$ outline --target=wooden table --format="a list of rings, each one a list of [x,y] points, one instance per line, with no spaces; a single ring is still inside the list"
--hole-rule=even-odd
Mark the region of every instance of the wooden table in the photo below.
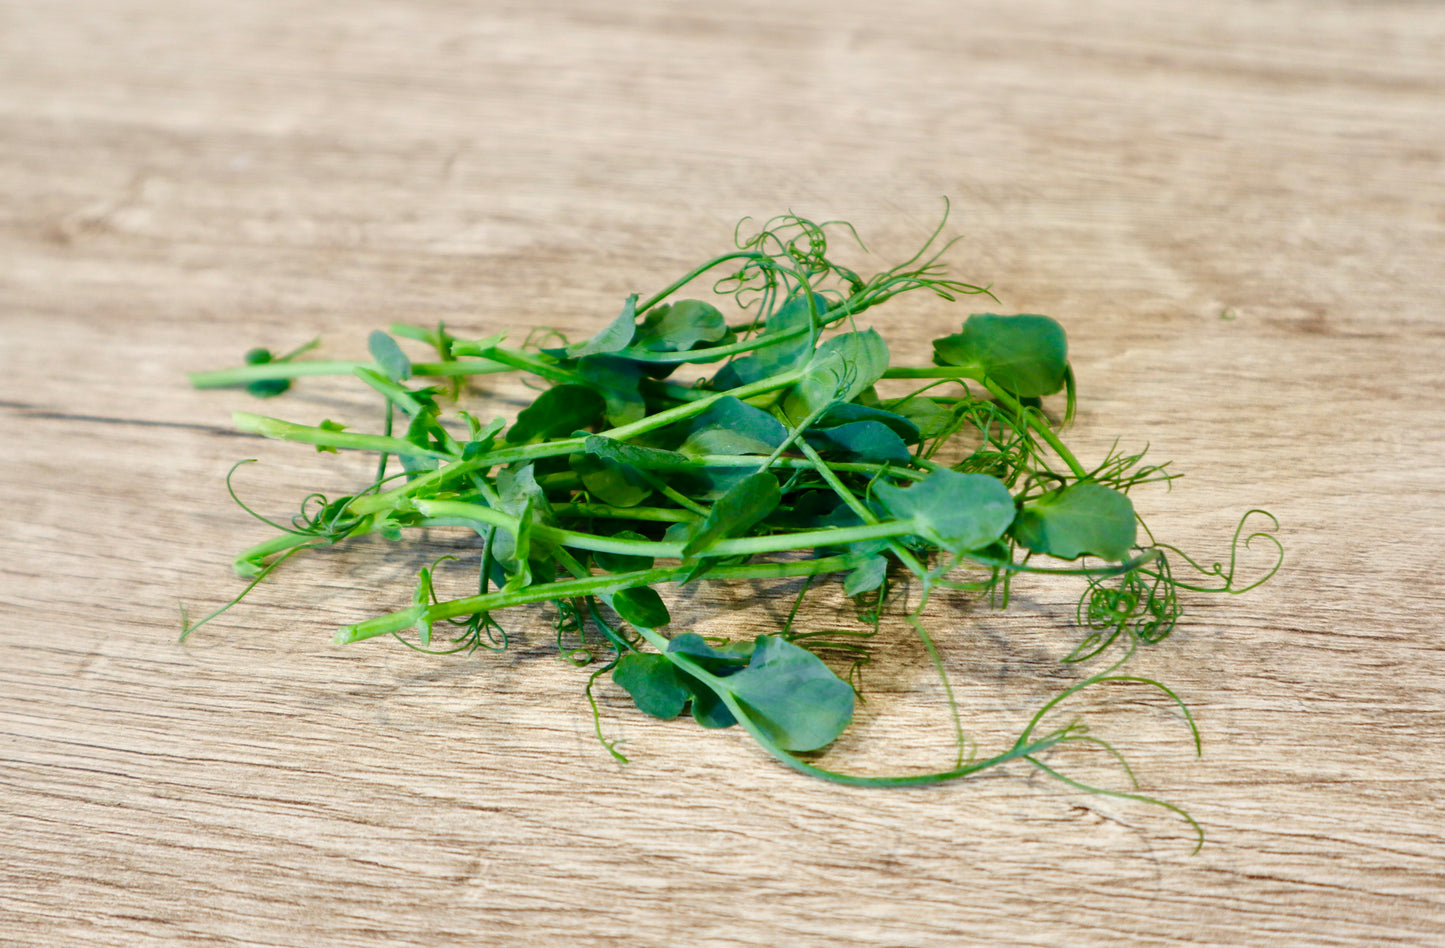
[[[1445,430],[1445,9],[1432,3],[937,3],[218,2],[0,2],[0,400],[0,941],[8,945],[1445,945],[1445,696],[1439,565]],[[237,487],[258,510],[285,516],[303,491],[355,488],[367,463],[233,434],[228,412],[253,406],[242,393],[189,390],[184,372],[233,364],[250,345],[292,346],[320,333],[326,357],[361,357],[367,331],[401,319],[479,334],[547,325],[586,335],[632,291],[649,291],[728,245],[737,219],[789,210],[856,223],[881,268],[913,252],[950,196],[954,272],[995,287],[1000,312],[1050,312],[1068,327],[1083,403],[1070,443],[1097,462],[1117,437],[1188,475],[1135,499],[1162,538],[1214,559],[1249,506],[1277,514],[1288,560],[1274,582],[1242,598],[1193,596],[1181,630],[1132,666],[1169,682],[1196,712],[1206,751],[1197,761],[1167,704],[1128,688],[1104,689],[1080,707],[1130,755],[1145,791],[1189,809],[1209,834],[1202,852],[1171,812],[1074,791],[1020,765],[955,785],[909,792],[844,789],[795,776],[740,734],[645,719],[603,684],[603,728],[632,758],[619,766],[594,739],[580,671],[558,660],[544,609],[515,620],[513,651],[438,659],[383,644],[331,646],[334,627],[407,603],[416,568],[462,542],[443,536],[420,549],[365,542],[289,564],[239,608],[180,646],[178,603],[204,611],[238,592],[228,557],[267,533],[225,497],[223,475],[245,456]],[[1010,612],[947,600],[929,610],[971,731],[987,748],[1006,742],[1041,699],[1068,682],[1073,586],[1021,581]],[[830,762],[863,772],[923,770],[948,760],[950,731],[925,658],[897,621],[867,678],[871,701]],[[679,627],[721,634],[774,627],[785,601],[707,586],[674,602]],[[918,360],[974,306],[906,298],[869,314],[901,359]],[[289,418],[374,423],[373,402],[340,380],[313,380],[267,408]],[[467,396],[480,411],[515,411],[518,383],[492,381]],[[1081,754],[1079,772],[1115,780],[1103,763]]]

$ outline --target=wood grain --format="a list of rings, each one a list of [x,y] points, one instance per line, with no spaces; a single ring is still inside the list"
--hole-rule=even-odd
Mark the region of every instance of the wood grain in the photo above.
[[[1430,2],[904,3],[229,2],[0,2],[0,730],[0,943],[19,945],[1417,945],[1444,944],[1445,651],[1440,643],[1445,354],[1445,10]],[[479,333],[544,325],[586,333],[630,291],[652,289],[725,246],[739,217],[792,210],[854,221],[883,265],[910,251],[937,219],[943,194],[954,199],[955,271],[995,287],[1003,311],[1049,312],[1067,325],[1084,400],[1072,443],[1099,459],[1116,437],[1173,461],[1185,479],[1138,501],[1162,537],[1214,558],[1240,511],[1257,504],[1279,515],[1289,560],[1273,584],[1242,599],[1195,598],[1181,631],[1137,661],[1190,701],[1206,739],[1198,762],[1166,707],[1121,689],[1086,704],[1133,759],[1146,790],[1190,809],[1210,835],[1197,856],[1181,823],[1163,811],[1081,794],[1017,769],[918,793],[838,789],[785,772],[739,735],[644,719],[604,687],[604,725],[633,758],[620,767],[594,741],[579,671],[558,661],[544,615],[518,621],[513,652],[438,660],[393,647],[328,645],[334,627],[406,602],[414,569],[458,541],[441,536],[420,552],[364,543],[296,563],[203,635],[177,646],[177,602],[208,609],[236,592],[228,557],[263,534],[225,498],[221,477],[238,457],[262,458],[239,481],[257,507],[281,514],[305,489],[340,489],[364,471],[229,431],[239,393],[188,391],[184,371],[229,364],[255,343],[286,347],[322,333],[328,356],[359,356],[366,331],[402,319]],[[995,747],[1071,675],[1056,663],[1072,644],[1070,587],[1037,582],[1004,614],[953,601],[930,607],[973,735]],[[928,767],[946,759],[949,734],[925,659],[895,627],[860,721],[828,760],[864,772]],[[680,624],[718,634],[767,626],[785,606],[762,590],[702,589],[675,602]],[[970,309],[937,301],[899,302],[874,317],[899,357],[916,359]],[[289,417],[365,420],[368,400],[323,379],[278,402]],[[477,406],[505,413],[518,389],[497,380],[472,393]]]

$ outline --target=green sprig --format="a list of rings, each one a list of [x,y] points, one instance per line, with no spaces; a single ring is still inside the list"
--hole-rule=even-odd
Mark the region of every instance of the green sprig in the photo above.
[[[267,398],[312,375],[352,375],[384,399],[383,432],[374,435],[325,420],[313,426],[237,411],[237,429],[264,437],[379,455],[375,479],[345,498],[307,497],[289,525],[252,513],[279,533],[236,556],[236,571],[252,581],[235,600],[183,630],[183,637],[234,604],[284,562],[304,550],[374,533],[398,541],[430,529],[463,528],[477,538],[475,595],[439,597],[435,575],[450,554],[421,569],[410,607],[344,627],[338,643],[390,636],[432,653],[506,649],[511,638],[495,616],[531,604],[553,602],[559,655],[579,666],[609,656],[585,685],[598,737],[614,758],[626,760],[605,735],[593,687],[605,671],[648,715],[671,719],[686,711],[705,728],[739,724],[776,758],[802,773],[852,786],[893,787],[943,783],[1018,760],[1081,790],[1157,805],[1200,827],[1183,809],[1143,793],[1123,754],[1077,719],[1045,729],[1067,699],[1107,684],[1143,685],[1167,697],[1182,713],[1199,751],[1199,733],[1182,699],[1164,684],[1118,671],[1137,650],[1165,640],[1183,615],[1180,592],[1243,592],[1272,577],[1283,556],[1273,516],[1252,510],[1238,523],[1226,562],[1207,565],[1155,540],[1136,512],[1129,491],[1178,476],[1117,447],[1091,468],[1065,444],[1060,429],[1073,417],[1077,387],[1063,327],[1045,315],[974,314],[934,342],[934,366],[894,366],[882,337],[856,320],[873,307],[919,289],[949,300],[991,292],[943,273],[943,222],[910,259],[867,278],[831,258],[829,241],[836,230],[863,246],[851,227],[785,214],[735,236],[736,248],[701,264],[653,295],[630,294],[615,317],[582,343],[548,330],[510,349],[501,334],[466,340],[446,330],[397,324],[368,338],[371,361],[300,361],[313,342],[281,357],[253,349],[244,366],[192,375],[196,388],[239,386]],[[1039,572],[1079,577],[1084,585],[1077,616],[1085,638],[1060,660],[1075,666],[1112,655],[1108,665],[1063,690],[1034,713],[1010,748],[984,757],[965,732],[944,659],[923,618],[931,595],[964,590],[1006,607],[1013,579]],[[823,753],[851,722],[870,639],[891,611],[901,611],[942,682],[955,735],[956,759],[946,768],[919,774],[861,775],[832,770],[798,755]],[[672,620],[661,589],[692,582],[758,581],[804,578],[784,627],[732,643],[664,633]],[[465,411],[449,424],[437,388],[415,388],[416,378],[447,379],[456,398],[468,376],[519,371],[539,381],[541,392],[513,421],[484,425]],[[799,631],[794,627],[803,599],[825,588],[836,577],[868,630]],[[1059,760],[1071,746],[1103,750],[1124,771],[1130,790],[1102,788],[1071,777]],[[711,370],[691,386],[665,380],[685,363]],[[397,340],[434,348],[436,361],[413,360]],[[697,280],[710,280],[714,302],[681,295]],[[1246,576],[1241,556],[1266,550],[1263,568]],[[877,385],[921,382],[904,395],[883,397]],[[1063,426],[1044,408],[1044,398],[1063,399]],[[849,662],[846,682],[823,659]],[[1204,578],[1176,579],[1175,564]],[[404,470],[387,476],[393,456]]]

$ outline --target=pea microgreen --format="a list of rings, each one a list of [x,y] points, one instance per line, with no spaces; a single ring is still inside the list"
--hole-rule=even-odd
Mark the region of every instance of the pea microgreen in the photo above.
[[[894,366],[882,336],[857,322],[869,309],[917,289],[951,300],[990,291],[944,275],[936,232],[911,259],[866,279],[829,256],[829,235],[852,228],[786,215],[772,219],[649,298],[630,295],[613,321],[579,344],[551,332],[508,348],[503,334],[466,340],[438,327],[395,325],[368,338],[371,362],[309,361],[256,349],[241,367],[192,375],[196,387],[240,386],[259,397],[276,396],[305,375],[350,374],[382,397],[381,432],[369,433],[325,419],[311,425],[237,411],[239,430],[331,451],[354,450],[378,454],[376,477],[347,497],[308,496],[290,525],[260,518],[280,532],[236,556],[236,571],[252,581],[238,598],[199,622],[184,624],[182,639],[238,600],[283,561],[306,549],[370,534],[401,540],[429,528],[464,528],[477,537],[476,594],[441,600],[433,580],[442,560],[420,571],[410,607],[342,628],[338,643],[392,635],[414,648],[443,653],[508,647],[499,613],[531,603],[554,603],[559,651],[578,665],[609,655],[586,684],[598,735],[613,756],[626,760],[604,733],[592,685],[606,672],[646,715],[669,720],[688,711],[704,727],[741,726],[777,759],[807,774],[854,786],[904,786],[945,782],[1018,760],[1079,789],[1160,805],[1198,826],[1188,814],[1161,799],[1078,781],[1061,770],[1060,749],[1084,743],[1119,753],[1077,720],[1047,730],[1044,720],[1071,696],[1105,682],[1149,687],[1180,710],[1198,751],[1200,736],[1182,700],[1164,684],[1118,671],[1139,648],[1165,640],[1181,617],[1180,591],[1242,593],[1271,577],[1283,560],[1274,518],[1259,510],[1240,518],[1225,564],[1208,566],[1155,539],[1139,518],[1128,492],[1178,475],[1117,449],[1088,469],[1059,435],[1074,413],[1075,385],[1064,329],[1045,315],[974,314],[934,342],[934,366]],[[1077,616],[1085,637],[1062,661],[1104,663],[1038,708],[1009,749],[980,759],[963,729],[942,660],[922,617],[931,594],[964,590],[1005,607],[1015,578],[1040,571],[1078,577],[1084,585]],[[953,765],[930,773],[870,777],[827,770],[804,756],[824,751],[851,722],[868,640],[889,611],[901,612],[931,658],[949,699],[957,745]],[[687,582],[769,581],[802,577],[804,583],[785,626],[738,642],[709,641],[692,632],[665,634],[672,617],[660,588]],[[511,424],[443,410],[468,376],[523,371],[546,386]],[[867,630],[804,631],[793,627],[802,599],[825,589],[827,578],[840,582]],[[1238,557],[1255,543],[1269,546],[1271,562],[1245,580]],[[712,274],[715,303],[676,295]],[[436,361],[412,361],[397,339],[432,346]],[[691,385],[668,380],[685,363],[711,369]],[[1063,421],[1045,411],[1043,399],[1063,392]],[[450,393],[417,379],[450,380]],[[846,663],[846,681],[824,659]],[[1177,579],[1180,566],[1201,578]]]

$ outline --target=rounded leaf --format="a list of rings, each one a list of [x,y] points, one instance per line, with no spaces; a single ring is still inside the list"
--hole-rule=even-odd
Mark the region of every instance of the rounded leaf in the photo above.
[[[1006,486],[996,478],[980,474],[966,474],[942,468],[909,487],[881,484],[874,488],[874,496],[892,516],[900,520],[911,520],[918,535],[955,554],[979,549],[995,541],[1007,530],[1015,515],[1015,506]]]
[[[1137,522],[1132,503],[1125,494],[1101,485],[1084,483],[1071,486],[1045,495],[1021,510],[1012,531],[1015,539],[1030,551],[1067,559],[1074,559],[1084,555],[1093,555],[1109,561],[1122,561],[1134,545],[1137,532]]]
[[[934,340],[934,363],[974,369],[1014,394],[1023,397],[1036,397],[1053,394],[1064,387],[1068,369],[1066,334],[1061,325],[1050,317],[1030,314],[1013,315],[975,314],[968,317],[960,333]]]

